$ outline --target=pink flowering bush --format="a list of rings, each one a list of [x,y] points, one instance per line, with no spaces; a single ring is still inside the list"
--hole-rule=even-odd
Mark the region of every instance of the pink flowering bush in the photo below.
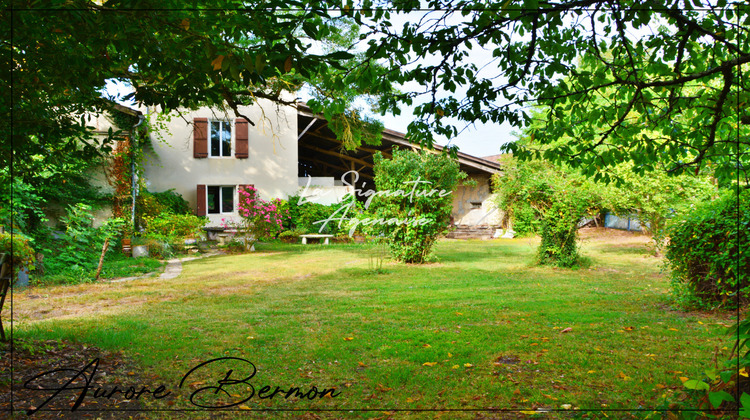
[[[251,186],[243,186],[238,189],[238,200],[237,209],[241,220],[238,222],[222,220],[225,228],[231,227],[237,229],[237,231],[245,234],[244,242],[247,249],[251,249],[252,245],[259,239],[273,237],[279,232],[283,230],[283,222],[289,219],[288,210],[282,208],[281,204],[281,200],[275,199],[269,202],[264,200],[259,197],[256,189]]]

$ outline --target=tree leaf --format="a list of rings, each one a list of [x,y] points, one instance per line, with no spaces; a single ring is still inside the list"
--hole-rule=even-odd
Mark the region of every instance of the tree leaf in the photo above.
[[[217,71],[221,69],[224,58],[224,55],[218,55],[211,63],[213,70]]]

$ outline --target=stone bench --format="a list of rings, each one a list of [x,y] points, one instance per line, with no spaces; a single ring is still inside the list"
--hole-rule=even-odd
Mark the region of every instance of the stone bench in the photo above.
[[[300,238],[302,238],[302,244],[307,244],[307,239],[324,239],[323,244],[328,246],[329,242],[329,238],[333,238],[334,236],[335,235],[327,234],[307,234],[305,235],[300,235]]]

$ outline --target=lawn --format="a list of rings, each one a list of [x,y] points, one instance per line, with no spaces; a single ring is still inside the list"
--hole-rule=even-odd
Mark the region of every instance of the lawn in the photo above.
[[[582,246],[591,266],[573,270],[533,266],[536,239],[477,241],[439,241],[436,250],[437,261],[416,267],[386,262],[380,272],[372,268],[377,248],[369,245],[312,246],[268,244],[252,254],[218,256],[184,263],[183,273],[172,281],[152,278],[120,283],[106,283],[33,289],[14,296],[17,337],[72,340],[108,350],[123,350],[143,372],[173,391],[169,399],[146,402],[149,408],[196,409],[188,400],[192,392],[215,383],[233,369],[232,380],[248,377],[246,363],[232,359],[210,364],[190,375],[181,389],[177,384],[190,369],[213,358],[232,357],[251,361],[258,371],[248,382],[228,386],[225,404],[243,399],[251,382],[257,395],[233,409],[278,409],[302,411],[265,412],[269,416],[298,416],[308,410],[351,409],[327,414],[334,417],[363,417],[434,418],[442,413],[399,410],[580,408],[593,410],[655,408],[682,388],[680,376],[694,378],[710,367],[716,351],[721,362],[732,344],[724,332],[734,320],[733,314],[684,313],[670,308],[668,297],[669,282],[661,270],[661,260],[649,254],[642,236],[625,233],[603,235],[589,231]],[[280,394],[271,399],[256,398],[264,385],[284,389],[335,389],[335,398],[301,399]],[[444,418],[477,417],[476,411],[443,413]],[[483,416],[502,416],[507,413],[478,413]]]

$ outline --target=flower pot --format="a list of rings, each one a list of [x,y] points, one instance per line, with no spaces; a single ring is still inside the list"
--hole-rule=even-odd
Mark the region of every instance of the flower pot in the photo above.
[[[129,238],[123,238],[121,242],[122,242],[122,250],[123,254],[128,255],[130,255],[131,251],[131,239]]]

